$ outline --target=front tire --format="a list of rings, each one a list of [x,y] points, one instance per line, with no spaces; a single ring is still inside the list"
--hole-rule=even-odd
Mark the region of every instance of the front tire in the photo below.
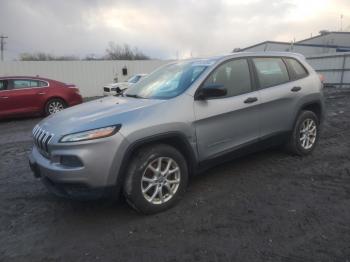
[[[161,212],[175,205],[181,198],[186,190],[188,179],[188,169],[186,161],[182,154],[178,150],[168,145],[160,144],[143,148],[135,154],[128,169],[124,185],[124,194],[129,204],[136,210],[145,214],[149,214]]]
[[[300,113],[295,124],[287,145],[287,149],[292,153],[300,156],[304,156],[310,154],[314,149],[318,141],[319,137],[319,131],[320,129],[319,124],[319,120],[315,113],[311,111],[307,111],[305,110]]]

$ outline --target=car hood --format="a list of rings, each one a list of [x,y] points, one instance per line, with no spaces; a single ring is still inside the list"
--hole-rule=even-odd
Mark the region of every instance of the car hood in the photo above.
[[[127,97],[108,97],[81,104],[64,110],[48,117],[39,123],[39,126],[45,130],[54,134],[55,135],[63,135],[87,130],[119,124],[122,124],[130,116],[130,111],[138,111],[142,116],[142,113],[145,109],[164,102],[164,100],[148,99],[142,99]]]

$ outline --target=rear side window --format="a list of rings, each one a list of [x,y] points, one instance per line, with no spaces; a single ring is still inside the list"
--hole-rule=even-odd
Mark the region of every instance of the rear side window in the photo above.
[[[298,61],[292,58],[286,58],[285,60],[287,63],[291,71],[291,76],[293,81],[294,80],[300,79],[307,76],[308,74],[308,73],[303,65]]]
[[[37,87],[42,87],[47,86],[47,83],[43,81],[33,80],[20,79],[16,79],[14,80],[13,81],[13,89],[21,89]]]
[[[278,85],[289,81],[289,77],[288,72],[286,66],[281,58],[254,58],[253,61],[255,65],[258,77],[261,87],[261,88],[265,88]]]
[[[38,81],[38,86],[41,87],[47,87],[48,85],[48,83],[44,81]]]
[[[238,60],[233,60],[225,63],[221,65],[216,69],[213,72],[207,80],[206,79],[205,85],[216,84],[223,85],[227,90],[227,97],[239,95],[253,91],[251,85],[250,73],[248,63],[246,59],[236,59]]]
[[[29,80],[13,80],[13,89],[19,89],[30,88],[31,86],[31,81]]]

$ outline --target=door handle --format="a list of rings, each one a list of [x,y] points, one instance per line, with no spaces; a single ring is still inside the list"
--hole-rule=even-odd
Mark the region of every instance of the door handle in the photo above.
[[[40,95],[45,95],[47,93],[43,92],[40,92],[36,94]]]
[[[2,99],[8,99],[8,97],[7,96],[4,96],[0,97]]]
[[[256,102],[258,100],[257,97],[250,97],[248,98],[243,102],[247,104]]]
[[[291,91],[293,92],[297,92],[301,90],[302,88],[298,86],[296,86],[292,88]]]

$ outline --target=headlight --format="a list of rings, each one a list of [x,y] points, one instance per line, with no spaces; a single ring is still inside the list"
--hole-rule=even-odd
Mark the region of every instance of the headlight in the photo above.
[[[95,129],[76,133],[70,134],[63,136],[60,140],[61,143],[70,142],[74,142],[90,140],[111,136],[118,132],[121,127],[121,125],[115,125],[117,126],[112,126]]]

